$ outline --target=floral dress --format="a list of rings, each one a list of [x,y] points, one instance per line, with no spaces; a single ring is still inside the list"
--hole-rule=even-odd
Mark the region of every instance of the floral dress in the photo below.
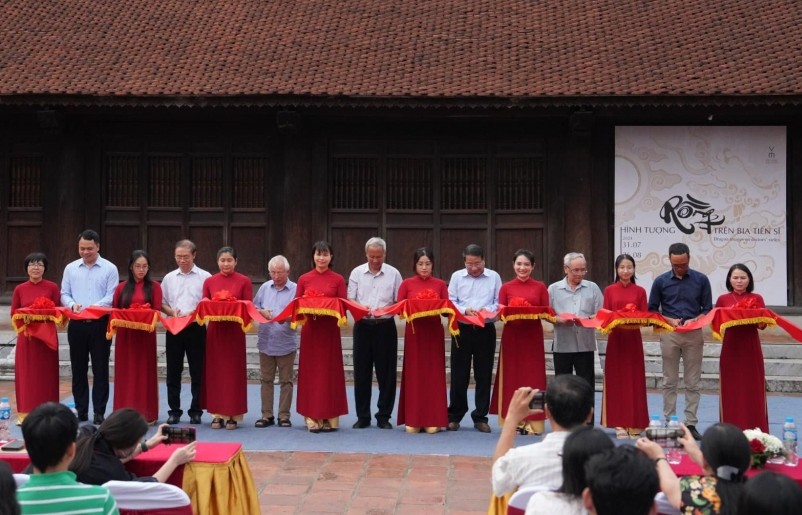
[[[717,478],[712,476],[686,476],[680,478],[681,501],[680,506],[680,513],[687,515],[713,515],[721,513],[721,500],[716,490]]]

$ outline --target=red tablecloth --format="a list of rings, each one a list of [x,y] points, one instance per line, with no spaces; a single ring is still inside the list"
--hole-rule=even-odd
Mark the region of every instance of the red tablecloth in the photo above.
[[[29,465],[30,461],[26,451],[4,451],[0,450],[0,461],[3,461],[9,464],[13,473],[23,473],[25,468]]]
[[[793,479],[802,486],[802,465],[795,467],[791,467],[780,464],[775,464],[767,463],[765,468],[751,469],[746,473],[747,478],[753,476],[765,470],[768,470],[785,475]],[[676,465],[670,465],[677,476],[702,475],[701,468],[690,459],[687,454],[683,454],[681,463]]]

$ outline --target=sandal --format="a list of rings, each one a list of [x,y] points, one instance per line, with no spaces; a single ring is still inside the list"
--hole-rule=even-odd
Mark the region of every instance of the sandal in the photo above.
[[[288,419],[279,419],[278,424],[279,427],[292,427],[292,424],[290,420]]]
[[[628,439],[631,437],[630,436],[626,428],[620,427],[616,427],[615,430],[616,439]]]
[[[274,417],[269,417],[266,419],[258,419],[255,423],[255,427],[260,428],[265,428],[271,426],[275,424],[275,420]]]
[[[222,428],[224,424],[224,419],[218,417],[213,419],[211,423],[211,429],[220,429]]]
[[[329,433],[330,432],[336,431],[336,429],[331,426],[330,422],[327,420],[325,421],[324,421],[322,426],[320,429],[321,432]]]
[[[225,425],[225,429],[228,430],[233,430],[237,429],[237,423],[234,419],[230,419],[226,421]]]
[[[311,425],[307,425],[308,432],[317,434],[321,432],[321,429],[319,425],[315,424]]]

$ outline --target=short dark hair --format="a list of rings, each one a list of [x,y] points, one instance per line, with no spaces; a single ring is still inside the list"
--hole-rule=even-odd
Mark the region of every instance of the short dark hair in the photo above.
[[[24,262],[25,271],[27,272],[28,265],[31,263],[39,262],[43,263],[44,271],[46,271],[48,267],[48,260],[45,254],[40,252],[33,252],[26,256]]]
[[[49,468],[56,466],[63,458],[71,444],[76,441],[78,426],[78,419],[69,408],[59,403],[48,402],[38,406],[27,415],[22,424],[22,432],[28,454],[31,462],[35,468],[42,472]]]
[[[482,247],[477,244],[469,244],[464,248],[462,255],[464,260],[467,256],[471,256],[478,257],[484,259],[484,255]]]
[[[754,289],[754,283],[753,276],[749,268],[744,264],[740,263],[736,263],[730,267],[726,277],[725,286],[727,290],[731,292],[733,291],[733,287],[730,282],[732,274],[735,270],[740,270],[746,273],[748,277],[749,282],[746,288],[746,291],[751,293]]]
[[[684,243],[678,242],[670,245],[668,251],[669,257],[672,255],[681,255],[686,254],[690,256],[690,253],[688,245]]]
[[[631,445],[622,445],[591,457],[585,465],[585,474],[597,515],[643,515],[648,513],[654,504],[654,498],[660,488],[655,463],[640,450]]]
[[[92,241],[99,245],[100,243],[100,239],[99,234],[95,231],[91,229],[86,229],[79,234],[79,241],[81,240]]]
[[[780,515],[796,515],[802,504],[802,487],[794,480],[787,476],[771,471],[764,471],[750,478],[745,484],[741,493],[737,513],[741,515],[761,515],[765,514]]]
[[[580,425],[573,429],[565,441],[562,452],[562,472],[563,482],[559,492],[579,497],[587,484],[585,473],[585,464],[590,457],[608,450],[615,446],[609,436],[602,430],[585,425]]]
[[[551,417],[557,424],[566,429],[571,429],[579,425],[584,424],[594,405],[594,390],[584,378],[570,374],[562,374],[555,377],[548,386],[545,398],[545,402]]]
[[[420,247],[414,252],[413,267],[412,266],[413,272],[416,272],[416,267],[418,262],[421,257],[428,257],[432,263],[433,267],[435,261],[433,252],[431,248],[427,247]]]
[[[329,268],[333,268],[332,267],[334,256],[334,250],[332,245],[328,241],[324,240],[318,240],[313,244],[311,257],[312,259],[312,268],[315,268],[314,254],[317,252],[329,252],[331,259],[329,263]]]

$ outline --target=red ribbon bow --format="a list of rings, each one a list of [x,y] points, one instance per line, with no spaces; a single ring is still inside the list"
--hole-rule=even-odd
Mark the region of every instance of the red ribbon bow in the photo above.
[[[529,307],[532,305],[525,298],[521,297],[512,297],[509,301],[508,306],[513,307]]]
[[[29,308],[34,309],[51,309],[55,308],[55,303],[51,299],[44,297],[37,297],[29,307]]]
[[[233,302],[238,301],[236,297],[230,294],[229,290],[220,290],[212,295],[212,301],[220,301]]]
[[[439,294],[435,291],[431,289],[427,288],[419,291],[416,295],[416,299],[425,300],[439,300]]]

